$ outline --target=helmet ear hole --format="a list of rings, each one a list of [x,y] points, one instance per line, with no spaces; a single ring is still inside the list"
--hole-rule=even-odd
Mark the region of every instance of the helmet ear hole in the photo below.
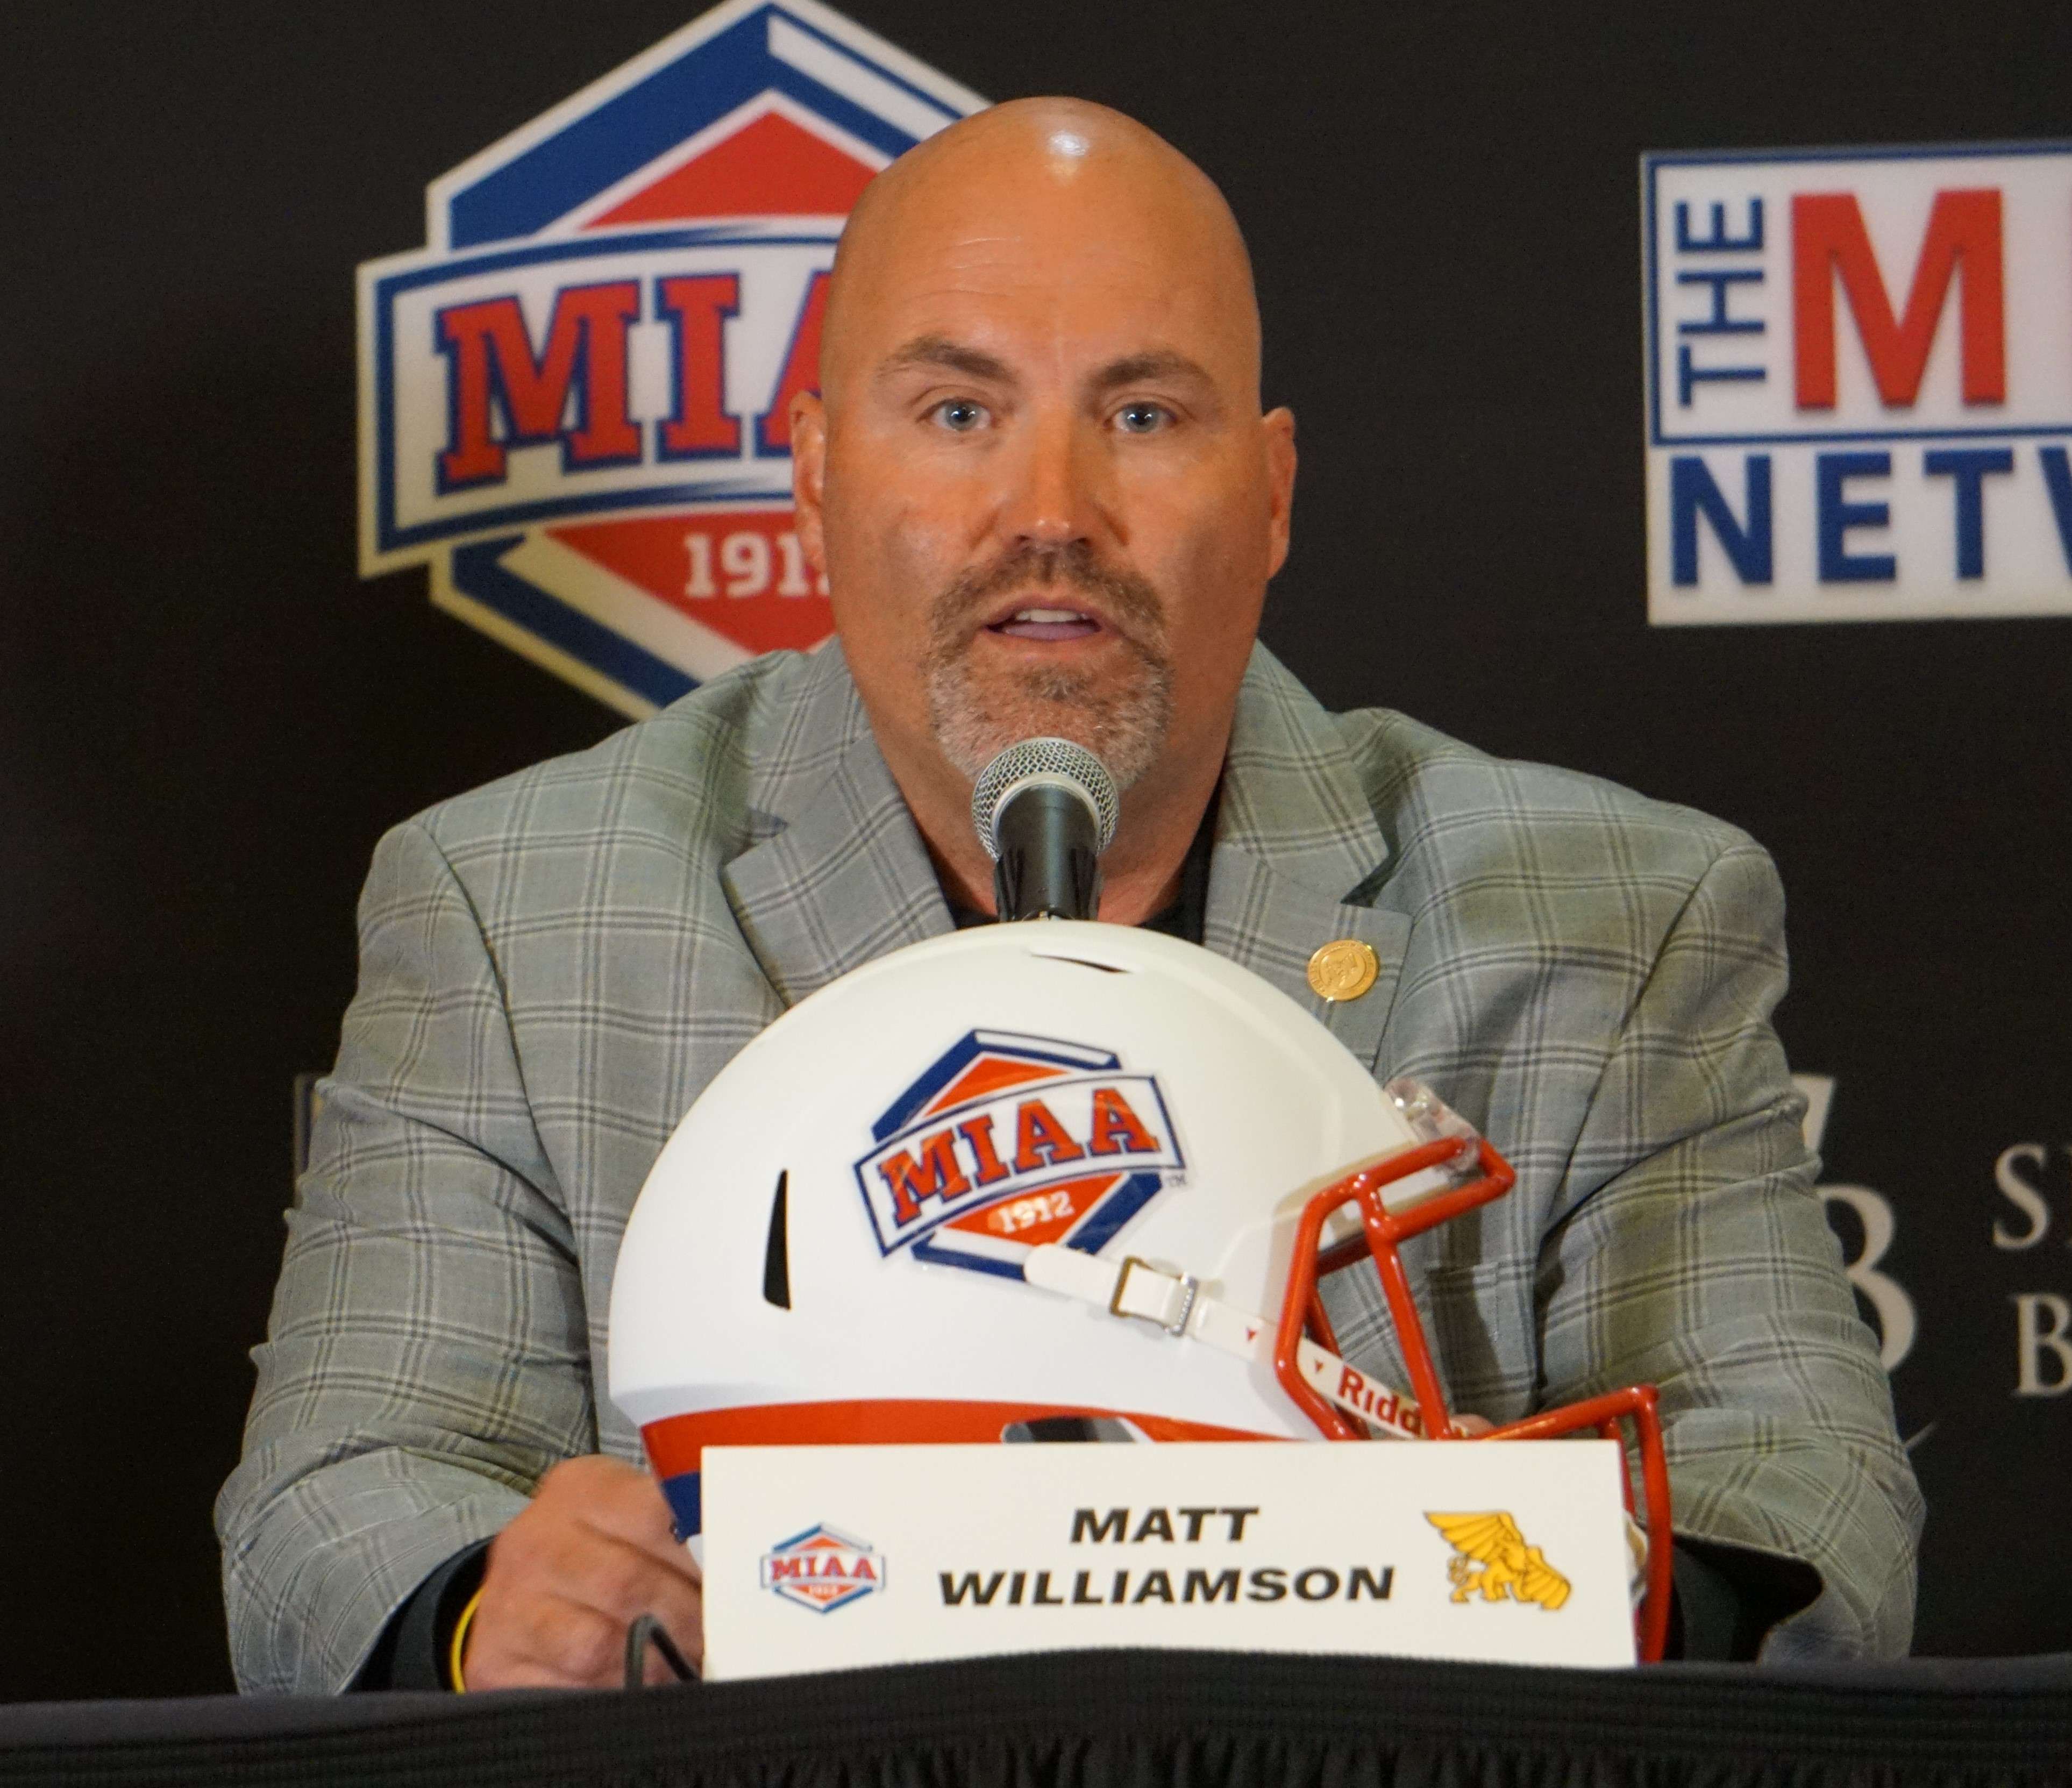
[[[1130,1423],[1119,1419],[1090,1416],[1059,1415],[1034,1417],[1005,1424],[1000,1436],[1004,1443],[1098,1443],[1133,1442],[1145,1437]]]
[[[766,1244],[763,1293],[765,1301],[774,1307],[787,1310],[791,1309],[788,1264],[787,1198],[788,1170],[779,1174],[773,1197]]]

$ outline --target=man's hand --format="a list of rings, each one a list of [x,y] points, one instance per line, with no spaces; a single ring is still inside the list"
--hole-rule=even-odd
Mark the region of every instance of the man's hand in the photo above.
[[[647,1473],[598,1455],[565,1461],[543,1478],[532,1502],[491,1543],[480,1602],[467,1638],[462,1672],[468,1691],[524,1687],[602,1687],[623,1684],[627,1628],[641,1613],[654,1614],[687,1659],[697,1664],[702,1659],[701,1584],[697,1564],[672,1534],[670,1511],[658,1486]],[[646,1671],[650,1683],[673,1681],[673,1673],[652,1646]]]

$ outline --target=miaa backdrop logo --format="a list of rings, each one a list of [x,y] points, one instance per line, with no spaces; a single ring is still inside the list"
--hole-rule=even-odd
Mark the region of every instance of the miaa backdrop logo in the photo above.
[[[730,0],[429,186],[426,248],[363,265],[359,284],[361,562],[363,576],[425,563],[434,602],[626,713],[639,717],[763,650],[816,645],[832,631],[827,603],[791,531],[787,406],[798,391],[815,388],[827,273],[843,220],[867,180],[904,150],[985,102],[813,0]]]
[[[2072,146],[2015,144],[1832,152],[1661,154],[1643,158],[1650,616],[1659,623],[1851,620],[2072,613]]]

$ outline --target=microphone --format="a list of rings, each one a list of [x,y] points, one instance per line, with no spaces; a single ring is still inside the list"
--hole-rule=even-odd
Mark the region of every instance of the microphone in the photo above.
[[[1007,746],[986,764],[976,782],[972,808],[975,828],[995,865],[996,913],[1001,921],[1043,919],[1093,919],[1097,913],[1100,887],[1099,857],[1113,840],[1119,802],[1112,777],[1093,753],[1067,739],[1040,736]]]

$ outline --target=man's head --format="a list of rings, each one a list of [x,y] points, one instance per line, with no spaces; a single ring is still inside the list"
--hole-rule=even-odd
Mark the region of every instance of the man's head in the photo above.
[[[1169,145],[1122,115],[1075,101],[1032,99],[979,113],[910,152],[865,191],[843,236],[822,339],[822,398],[796,406],[794,437],[801,534],[828,571],[837,629],[888,762],[939,851],[928,812],[960,797],[995,750],[1034,733],[1071,737],[1100,754],[1127,788],[1124,820],[1189,804],[1187,832],[1213,787],[1267,583],[1285,557],[1294,459],[1291,417],[1260,412],[1260,331],[1248,262],[1235,223],[1213,184]]]

